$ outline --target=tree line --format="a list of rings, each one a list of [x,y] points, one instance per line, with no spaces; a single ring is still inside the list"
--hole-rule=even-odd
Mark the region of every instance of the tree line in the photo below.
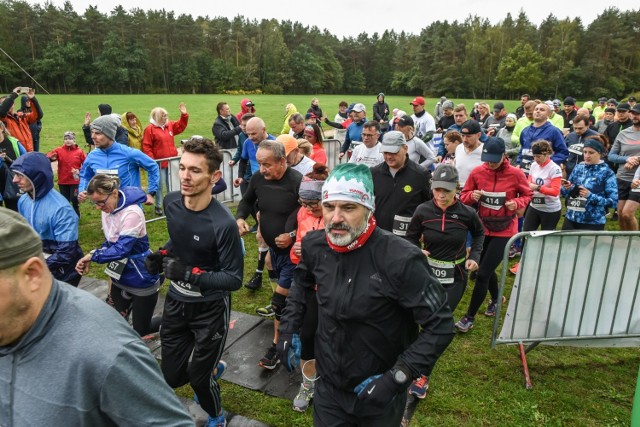
[[[620,98],[640,89],[640,11],[623,11],[608,7],[586,28],[579,18],[558,20],[552,13],[537,27],[522,10],[515,19],[510,14],[493,26],[486,17],[470,16],[463,21],[437,21],[422,29],[419,35],[392,31],[339,38],[320,28],[286,20],[210,17],[198,17],[161,10],[125,9],[120,5],[106,15],[91,6],[79,15],[68,0],[61,9],[50,3],[31,5],[23,1],[0,0],[0,46],[50,92],[63,94],[116,93],[231,93],[243,91],[282,94],[346,93],[357,94],[385,92],[400,95],[446,96],[460,98],[514,98],[525,92],[539,97],[554,98],[569,95],[580,98],[607,96]],[[0,88],[4,93],[29,82],[28,77],[5,55],[0,52]]]

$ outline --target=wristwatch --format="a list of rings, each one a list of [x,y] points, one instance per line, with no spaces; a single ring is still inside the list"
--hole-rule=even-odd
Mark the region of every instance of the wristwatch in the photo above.
[[[391,371],[390,371],[393,377],[394,382],[399,385],[404,385],[408,383],[408,377],[404,371],[399,368],[392,368]]]
[[[288,233],[290,237],[293,240],[291,241],[295,240],[296,235],[296,231],[294,231],[296,230],[292,231]]]

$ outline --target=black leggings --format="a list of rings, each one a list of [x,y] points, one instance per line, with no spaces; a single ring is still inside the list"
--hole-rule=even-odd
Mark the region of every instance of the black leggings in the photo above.
[[[522,231],[535,231],[539,227],[543,230],[554,230],[561,217],[561,210],[554,212],[543,212],[529,206],[527,209],[524,220]]]
[[[71,185],[59,184],[60,193],[62,194],[64,198],[68,200],[72,205],[79,218],[80,216],[79,206],[78,199],[78,189],[79,185],[75,184],[76,185]]]
[[[442,285],[447,295],[447,300],[450,308],[453,313],[462,298],[467,286],[467,272],[464,268],[464,263],[455,266],[454,283],[450,284]]]
[[[498,286],[497,277],[495,270],[500,264],[502,260],[504,249],[510,237],[505,237],[485,236],[485,238],[474,289],[467,313],[467,317],[474,317],[486,298],[487,290],[489,291],[493,300],[497,300],[498,294]]]
[[[131,294],[112,283],[106,301],[109,305],[115,308],[127,321],[132,310],[133,314],[132,324],[134,329],[141,337],[151,333],[151,321],[158,298],[158,291],[149,296],[138,296]]]
[[[318,324],[318,305],[316,297],[316,292],[308,292],[307,299],[305,308],[306,309],[300,336],[301,342],[301,360],[311,360],[315,359],[314,352],[314,344],[317,326]]]

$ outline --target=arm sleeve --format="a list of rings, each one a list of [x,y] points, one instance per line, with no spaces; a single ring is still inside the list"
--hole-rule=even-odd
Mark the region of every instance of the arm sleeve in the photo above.
[[[552,160],[558,165],[562,164],[566,162],[569,154],[568,150],[567,145],[562,135],[561,131],[558,130],[554,139],[553,146],[553,151]]]
[[[119,236],[118,240],[114,243],[96,250],[92,256],[92,261],[96,262],[101,264],[120,259],[130,256],[137,241],[138,237],[142,235],[145,226],[143,212],[128,211],[121,219],[118,230]]]
[[[485,236],[485,232],[484,227],[480,218],[476,212],[474,212],[471,218],[471,222],[469,230],[472,237],[471,246],[468,258],[474,261],[479,264]]]
[[[108,370],[100,391],[100,411],[107,415],[116,425],[159,425],[175,427],[193,427],[193,421],[180,402],[173,391],[166,383],[157,364],[142,341],[137,339],[124,345]]]
[[[212,188],[212,195],[215,195],[223,192],[227,189],[227,185],[224,179],[220,178],[215,184]]]
[[[240,289],[242,282],[244,263],[244,259],[242,250],[242,246],[238,229],[234,221],[229,221],[226,226],[217,231],[217,245],[218,257],[220,269],[216,271],[209,271],[198,274],[192,275],[190,281],[194,284],[198,286],[204,291],[210,290],[211,291],[219,290],[234,291]]]
[[[78,244],[78,219],[76,215],[71,215],[69,211],[58,209],[52,220],[51,226],[55,233],[55,239],[57,243],[57,247],[55,251],[46,261],[51,271],[63,266],[67,266],[74,258]]]
[[[598,194],[591,192],[590,193],[587,198],[587,204],[589,207],[610,208],[616,208],[618,200],[618,190],[617,181],[615,176],[612,171],[608,176],[604,184],[604,191]]]
[[[28,114],[27,120],[29,124],[34,123],[39,120],[43,118],[44,114],[39,102],[35,96],[31,99],[31,102],[33,106],[34,107],[29,115]]]
[[[420,155],[426,159],[420,164],[423,168],[428,169],[436,162],[436,157],[433,151],[424,143],[416,143],[416,148]]]
[[[411,219],[405,238],[407,240],[421,249],[420,238],[422,235],[422,216],[419,211],[421,207],[419,205]]]
[[[465,183],[465,184],[460,194],[460,200],[463,204],[471,206],[477,203],[473,198],[473,192],[476,188],[474,172],[472,171]]]
[[[136,160],[139,166],[146,170],[148,174],[148,192],[157,192],[158,188],[159,180],[159,167],[157,163],[151,158],[142,152],[134,149],[129,149],[135,154],[132,154],[136,156]]]
[[[557,197],[560,193],[561,184],[562,176],[557,176],[559,177],[554,177],[548,185],[544,185],[540,187],[540,193],[544,194],[548,196]]]
[[[245,159],[240,158],[240,160],[238,166],[238,172],[237,176],[238,178],[242,178],[245,176],[247,167],[248,165],[248,161]]]
[[[527,207],[530,201],[533,194],[530,188],[525,175],[520,169],[514,168],[518,172],[516,176],[518,188],[517,191],[518,195],[519,196],[511,200],[516,202],[516,210],[521,209]]]
[[[88,125],[83,125],[82,128],[83,133],[85,140],[85,142],[89,145],[94,145],[91,135],[90,126]]]
[[[624,156],[619,154],[621,147],[621,143],[617,137],[607,157],[610,162],[618,164],[623,164],[627,162],[629,156]]]
[[[188,124],[189,116],[188,114],[181,114],[179,120],[172,123],[172,125],[174,136],[177,135],[181,134],[186,129]]]
[[[416,250],[408,254],[406,262],[397,273],[399,283],[397,293],[398,304],[412,313],[414,319],[422,328],[417,338],[399,357],[397,361],[409,368],[414,378],[423,375],[429,375],[439,357],[453,339],[454,334],[453,315],[447,303],[445,292],[438,280],[432,273],[423,254]]]
[[[351,144],[351,137],[349,133],[348,128],[347,131],[345,135],[345,139],[342,145],[340,152],[342,153],[346,153],[348,150]]]
[[[144,154],[153,159],[153,152],[152,148],[153,140],[152,126],[147,126],[144,130],[143,134],[143,138],[141,146],[141,149]]]
[[[12,107],[17,96],[18,95],[13,92],[11,92],[0,105],[0,117],[2,117],[3,118],[7,116],[10,109]]]
[[[82,165],[80,173],[80,181],[78,191],[81,192],[85,191],[89,182],[95,174],[95,172],[92,168],[88,166],[88,162],[85,161]]]
[[[252,208],[255,203],[257,199],[257,195],[255,191],[254,183],[256,174],[254,175],[249,182],[249,184],[238,206],[236,217],[238,219],[245,219],[251,214]]]

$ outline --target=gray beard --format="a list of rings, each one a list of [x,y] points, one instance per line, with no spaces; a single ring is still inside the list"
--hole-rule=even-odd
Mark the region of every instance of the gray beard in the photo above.
[[[345,225],[342,229],[347,230],[347,234],[343,235],[334,235],[330,233],[332,224],[329,224],[325,226],[326,235],[331,243],[337,246],[347,246],[355,240],[361,235],[362,235],[366,228],[368,223],[369,215],[363,220],[362,224],[354,228]]]

